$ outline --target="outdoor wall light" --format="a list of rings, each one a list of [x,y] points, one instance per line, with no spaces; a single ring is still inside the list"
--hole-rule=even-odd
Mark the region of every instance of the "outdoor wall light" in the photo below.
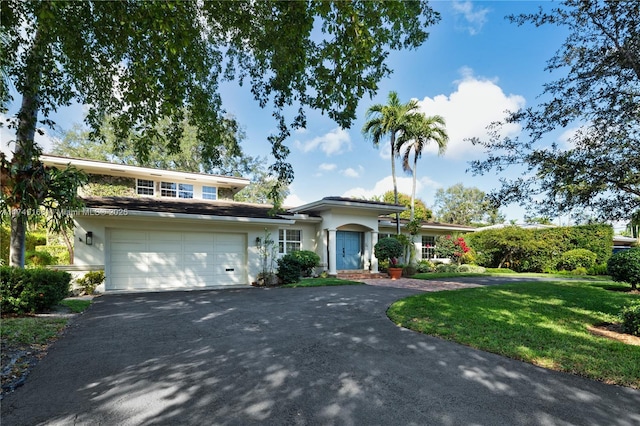
[[[85,244],[88,245],[92,245],[93,239],[93,233],[90,231],[86,233],[85,238]]]

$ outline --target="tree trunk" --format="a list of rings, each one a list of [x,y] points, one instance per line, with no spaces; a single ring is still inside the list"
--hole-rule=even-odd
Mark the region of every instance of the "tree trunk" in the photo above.
[[[16,146],[11,163],[18,164],[17,170],[12,173],[18,173],[32,168],[32,160],[35,153],[35,144],[34,140],[39,106],[39,94],[41,77],[40,38],[40,32],[37,30],[26,70],[29,73],[26,78],[26,83],[22,99],[21,107],[17,115],[18,121],[16,136]],[[26,225],[28,216],[31,212],[32,206],[25,204],[23,199],[18,199],[14,208],[16,214],[12,213],[10,247],[10,265],[23,268],[24,264]]]
[[[19,209],[13,209],[11,213],[11,225],[10,248],[10,252],[9,265],[22,268],[25,262],[25,251],[26,225],[25,214]]]
[[[415,217],[415,199],[416,189],[417,169],[416,171],[417,165],[417,153],[414,153],[414,161],[413,174],[412,189],[410,215],[410,220],[413,221]]]
[[[74,263],[74,247],[67,233],[67,230],[62,230],[62,235],[69,254],[69,261],[72,266]]]
[[[391,139],[391,158],[392,174],[392,178],[394,193],[394,203],[398,205],[398,194],[396,177],[395,168],[395,132],[392,131],[390,141]],[[400,215],[397,211],[395,214],[396,226],[396,234],[400,236]]]

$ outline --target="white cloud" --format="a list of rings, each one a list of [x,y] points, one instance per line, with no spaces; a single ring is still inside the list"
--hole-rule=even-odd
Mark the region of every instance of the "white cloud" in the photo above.
[[[318,167],[319,170],[325,172],[332,171],[336,169],[337,167],[337,165],[332,163],[321,163]]]
[[[343,194],[342,197],[359,198],[364,198],[369,199],[375,196],[382,196],[385,192],[393,190],[393,183],[391,175],[384,178],[376,182],[373,188],[369,189],[359,187],[350,189]],[[397,177],[398,192],[406,194],[411,194],[412,188],[412,177]],[[427,177],[419,178],[416,185],[416,194],[419,194],[421,190],[429,187],[436,188],[441,186],[440,184]]]
[[[440,115],[445,118],[449,141],[445,156],[451,158],[467,160],[481,156],[483,148],[479,146],[475,146],[465,139],[475,137],[486,138],[486,128],[490,123],[503,119],[508,111],[515,111],[524,106],[525,100],[522,96],[510,94],[506,95],[496,81],[475,77],[471,69],[464,67],[461,71],[463,78],[457,82],[457,90],[449,95],[438,95],[432,98],[426,97],[419,103],[422,111],[427,115]],[[503,128],[503,136],[513,136],[520,132],[521,128],[516,124],[511,124]],[[437,148],[436,144],[430,144],[423,153],[437,154]]]
[[[353,168],[348,168],[341,171],[341,174],[345,176],[346,177],[352,178],[356,178],[360,177],[364,169],[362,166],[358,166],[357,170]]]
[[[351,141],[349,133],[345,130],[340,128],[335,128],[326,134],[305,142],[295,141],[295,145],[304,152],[307,152],[318,149],[322,150],[327,155],[339,154],[345,151],[351,150]]]
[[[283,206],[290,207],[295,207],[307,204],[307,201],[305,201],[295,194],[289,194],[285,199],[283,202]]]
[[[468,0],[463,2],[459,1],[454,1],[452,4],[454,12],[457,16],[461,16],[464,21],[463,29],[468,31],[470,35],[475,35],[479,33],[484,25],[487,21],[488,8],[481,8],[475,9],[474,4]]]

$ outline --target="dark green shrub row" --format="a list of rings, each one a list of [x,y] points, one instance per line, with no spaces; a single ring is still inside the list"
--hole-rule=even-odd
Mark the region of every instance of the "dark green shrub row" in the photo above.
[[[67,272],[44,269],[25,269],[3,266],[0,269],[0,307],[3,313],[16,313],[39,312],[49,309],[57,304],[69,294],[71,275]]]
[[[580,249],[588,250],[596,254],[595,264],[602,264],[607,262],[612,253],[613,229],[608,225],[581,225],[583,226],[549,228],[543,229],[525,229],[515,226],[510,226],[500,229],[493,229],[466,234],[465,239],[475,251],[477,256],[476,260],[479,265],[492,268],[507,267],[518,272],[540,272],[555,270],[563,254],[571,250]]]

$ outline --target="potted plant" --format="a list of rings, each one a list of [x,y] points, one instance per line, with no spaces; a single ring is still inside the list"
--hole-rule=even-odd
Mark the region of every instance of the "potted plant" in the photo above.
[[[401,277],[402,273],[402,266],[398,262],[398,257],[402,256],[404,250],[402,245],[396,238],[384,238],[379,240],[377,244],[374,247],[374,253],[377,258],[381,260],[388,260],[389,264],[388,272],[390,276],[394,280]]]

